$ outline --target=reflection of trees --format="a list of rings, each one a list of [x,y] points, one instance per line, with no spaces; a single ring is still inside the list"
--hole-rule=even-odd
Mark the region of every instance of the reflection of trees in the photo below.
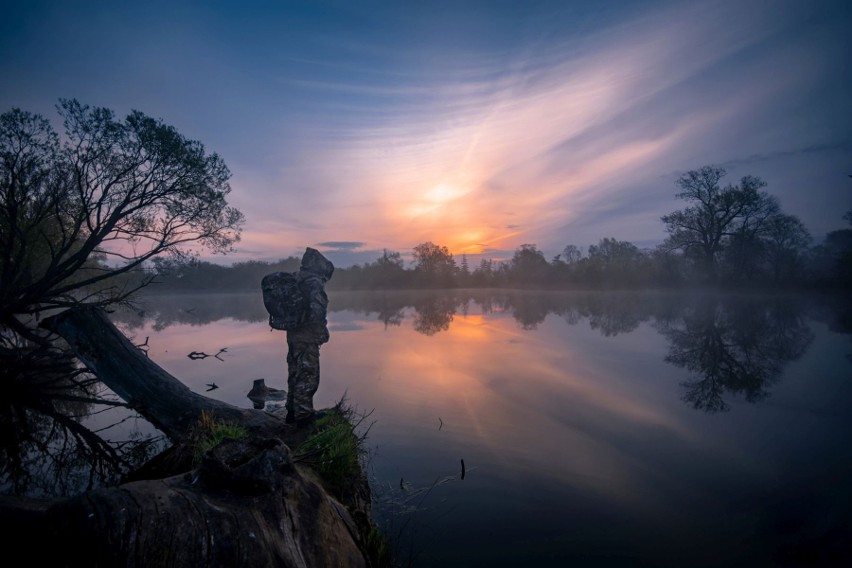
[[[482,314],[491,314],[494,309],[494,299],[492,295],[488,294],[489,295],[482,295],[481,297],[477,297],[475,301],[480,307]]]
[[[620,293],[614,292],[598,293],[522,291],[513,291],[500,294],[475,295],[473,299],[483,307],[483,313],[489,313],[495,304],[503,311],[509,311],[523,330],[533,330],[546,319],[547,314],[555,314],[562,317],[569,325],[575,325],[586,317],[591,328],[598,331],[605,336],[611,336],[632,331],[643,321],[650,317],[653,304],[640,294],[633,292]]]
[[[379,309],[377,319],[383,323],[386,330],[389,326],[400,326],[402,321],[404,318],[404,309],[396,307],[383,307]]]
[[[553,303],[548,301],[550,297],[540,294],[531,294],[519,293],[510,295],[507,299],[507,304],[510,308],[514,318],[523,330],[531,330],[536,329],[538,325],[544,321],[549,312],[553,312]]]
[[[588,318],[591,329],[599,330],[601,334],[607,337],[634,331],[643,320],[647,319],[648,315],[646,310],[648,306],[647,302],[642,302],[639,293],[619,293],[610,295],[591,295],[586,297],[586,301],[580,306],[580,312]]]
[[[0,352],[0,377],[3,387],[0,397],[0,482],[5,492],[17,495],[66,496],[97,486],[112,484],[131,469],[150,457],[157,448],[156,440],[150,438],[117,442],[108,440],[104,427],[95,432],[84,424],[85,418],[114,408],[123,409],[124,417],[131,414],[124,403],[105,396],[104,388],[96,379],[76,366],[73,359],[56,351],[26,347],[1,347]]]
[[[514,318],[524,330],[535,329],[551,313],[561,316],[570,325],[575,325],[586,317],[591,328],[608,337],[632,331],[643,321],[649,318],[654,304],[640,294],[634,292],[597,294],[597,293],[526,292],[510,293],[503,300],[503,306],[512,313]]]
[[[425,335],[431,336],[439,332],[448,330],[455,314],[456,307],[461,303],[458,298],[440,295],[429,295],[416,303],[414,307],[416,312],[413,326],[416,331]]]
[[[456,313],[464,313],[466,307],[478,306],[482,314],[509,313],[524,330],[533,330],[550,314],[558,315],[571,325],[587,320],[590,327],[606,337],[633,332],[642,322],[655,321],[655,327],[671,342],[667,361],[691,372],[694,378],[684,384],[687,390],[684,399],[694,407],[713,412],[728,409],[724,395],[737,395],[754,402],[764,398],[786,364],[802,355],[813,337],[797,304],[788,300],[710,298],[691,295],[628,291],[622,292],[580,292],[505,290],[472,290],[432,291],[395,290],[391,291],[333,291],[330,296],[329,312],[352,311],[375,317],[387,327],[401,325],[409,308],[413,308],[413,328],[419,333],[431,335],[448,330]],[[229,294],[150,296],[145,317],[155,317],[158,326],[164,326],[174,322],[200,324],[224,317],[261,322],[267,318],[259,294]],[[833,307],[823,310],[836,327],[843,319]],[[124,319],[129,327],[140,326],[144,316],[132,314]]]
[[[132,329],[141,327],[148,320],[154,320],[154,329],[159,331],[176,324],[203,325],[227,318],[231,318],[239,321],[258,322],[267,322],[269,316],[262,302],[262,296],[258,288],[258,294],[234,293],[171,294],[149,294],[139,301],[136,310],[120,309],[111,315],[111,320],[125,325]]]
[[[484,315],[496,311],[509,312],[523,330],[534,330],[551,313],[560,315],[572,326],[585,317],[592,328],[607,336],[630,332],[651,315],[648,302],[637,292],[597,294],[593,293],[489,290],[465,291],[331,291],[329,313],[345,310],[373,315],[387,327],[401,325],[407,308],[415,308],[414,327],[417,332],[431,335],[448,329],[456,313],[465,313],[475,304]],[[112,318],[131,329],[142,327],[146,319],[153,319],[155,331],[177,324],[202,325],[225,318],[254,322],[265,322],[268,317],[259,294],[231,293],[148,295],[141,310],[120,310]]]
[[[412,293],[404,291],[365,291],[361,292],[333,291],[329,293],[329,312],[351,311],[369,316],[376,315],[376,319],[384,324],[384,328],[400,326],[405,317],[405,308],[413,304]]]
[[[661,333],[671,342],[666,361],[691,371],[695,378],[683,383],[687,390],[683,399],[695,408],[711,412],[727,411],[728,405],[722,397],[727,393],[741,396],[750,402],[756,402],[768,396],[768,388],[777,380],[786,364],[800,357],[813,339],[813,335],[796,304],[787,300],[777,299],[768,303],[756,300],[744,300],[724,301],[716,297],[703,298],[685,310],[681,318],[657,323]]]

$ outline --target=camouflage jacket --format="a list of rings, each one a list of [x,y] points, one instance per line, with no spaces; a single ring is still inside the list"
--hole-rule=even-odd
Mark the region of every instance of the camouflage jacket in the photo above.
[[[324,288],[324,280],[314,273],[307,271],[300,271],[297,275],[302,293],[307,302],[307,313],[303,324],[298,327],[287,332],[288,342],[298,342],[324,344],[329,340],[329,333],[327,325],[327,316],[328,298]]]

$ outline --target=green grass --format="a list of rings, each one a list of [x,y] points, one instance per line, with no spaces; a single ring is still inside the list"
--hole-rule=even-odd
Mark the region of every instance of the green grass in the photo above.
[[[363,438],[355,434],[352,419],[353,412],[341,402],[334,407],[322,413],[311,426],[311,431],[299,447],[297,454],[297,460],[310,466],[334,495],[341,496],[346,486],[361,475],[361,460],[363,453],[362,443]]]
[[[310,431],[305,439],[299,446],[296,456],[296,460],[309,466],[315,471],[325,487],[331,494],[345,502],[345,494],[362,481],[366,457],[365,442],[369,428],[362,435],[355,432],[369,415],[361,415],[348,405],[345,397],[333,407],[322,412],[312,425]],[[370,526],[360,528],[365,555],[371,568],[389,568],[393,566],[393,554],[389,541],[371,521]]]
[[[200,463],[203,456],[206,452],[214,448],[227,439],[242,440],[247,438],[248,434],[247,430],[243,427],[229,422],[217,421],[204,411],[202,411],[201,418],[194,428],[190,436],[193,452],[193,463],[196,464]]]

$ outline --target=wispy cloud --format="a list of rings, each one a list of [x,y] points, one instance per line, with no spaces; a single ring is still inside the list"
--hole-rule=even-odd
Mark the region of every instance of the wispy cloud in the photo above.
[[[341,263],[389,248],[405,253],[425,239],[448,246],[454,253],[509,252],[522,243],[535,243],[554,255],[567,243],[589,243],[606,236],[645,242],[663,235],[658,216],[676,207],[671,173],[715,162],[743,174],[775,176],[770,185],[808,224],[852,204],[835,203],[842,192],[819,172],[849,170],[839,156],[849,151],[850,91],[848,31],[852,17],[840,3],[766,0],[702,0],[687,3],[662,1],[603,6],[598,3],[458,3],[436,10],[426,2],[371,11],[358,3],[345,3],[307,15],[271,5],[250,12],[166,8],[142,14],[121,6],[99,12],[57,5],[44,14],[34,9],[1,22],[0,64],[9,85],[0,95],[2,101],[30,101],[43,107],[45,91],[52,106],[57,96],[91,95],[85,102],[140,109],[163,118],[223,155],[233,172],[231,201],[248,216],[236,259],[266,251],[266,259],[298,254],[314,242],[338,254]],[[795,185],[804,183],[810,188],[805,197]]]
[[[390,244],[406,248],[426,239],[443,242],[457,252],[475,252],[497,243],[510,248],[519,242],[545,238],[545,232],[624,192],[638,178],[657,177],[662,164],[672,162],[714,125],[739,112],[747,96],[713,101],[700,98],[690,104],[678,99],[692,94],[687,85],[724,60],[763,40],[773,29],[750,13],[735,19],[709,5],[671,7],[578,40],[550,43],[540,50],[523,51],[509,59],[487,60],[467,76],[455,70],[450,80],[431,83],[376,85],[300,82],[299,86],[350,95],[366,95],[360,104],[375,107],[361,120],[346,120],[337,126],[325,126],[318,157],[301,175],[330,181],[314,198],[330,223],[343,223],[371,245]],[[764,85],[764,95],[775,94]]]
[[[316,243],[316,246],[324,247],[329,249],[350,250],[354,250],[362,247],[366,244],[364,242],[350,241],[326,241],[324,242]]]
[[[718,165],[724,168],[728,168],[759,163],[788,158],[793,158],[805,155],[821,155],[841,152],[852,153],[852,139],[840,142],[819,143],[791,149],[768,153],[753,154],[746,157],[728,160]]]

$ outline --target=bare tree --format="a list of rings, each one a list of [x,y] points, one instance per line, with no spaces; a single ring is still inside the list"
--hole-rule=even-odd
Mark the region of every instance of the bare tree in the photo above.
[[[712,166],[705,166],[699,169],[687,172],[675,182],[683,190],[676,196],[691,203],[687,208],[666,215],[661,218],[669,235],[665,245],[668,250],[680,250],[698,262],[705,277],[710,281],[717,281],[719,260],[722,252],[733,243],[737,246],[745,246],[752,241],[767,219],[778,212],[779,208],[775,198],[760,190],[767,185],[760,178],[745,175],[737,185],[720,186],[720,180],[727,174],[723,168]]]

